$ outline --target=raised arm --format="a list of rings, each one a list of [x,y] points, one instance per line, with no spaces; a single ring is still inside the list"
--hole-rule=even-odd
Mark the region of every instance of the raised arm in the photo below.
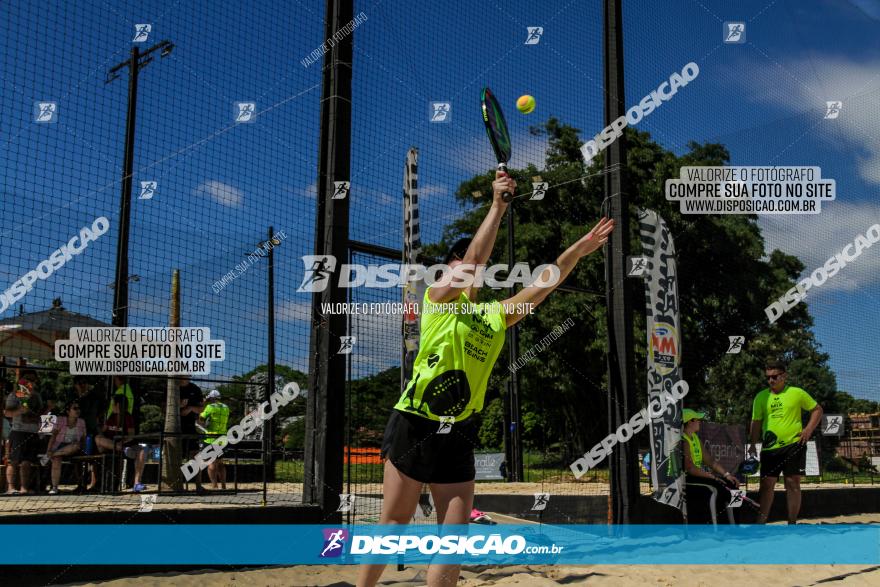
[[[487,214],[470,244],[462,260],[463,272],[473,277],[478,267],[485,265],[493,249],[501,221],[508,207],[508,203],[503,201],[502,196],[504,192],[515,193],[516,182],[505,173],[500,171],[496,171],[496,178],[493,184],[493,202]],[[463,289],[473,303],[475,302],[479,287],[475,285],[463,288],[453,280],[450,284],[442,286],[434,286],[429,289],[429,299],[435,303],[443,303],[457,299]]]
[[[581,258],[601,248],[607,241],[614,228],[614,221],[604,217],[587,234],[563,252],[556,261],[556,267],[547,267],[541,274],[537,282],[543,284],[552,282],[555,270],[558,269],[559,275],[554,284],[543,287],[536,285],[530,285],[502,303],[511,310],[506,315],[507,328],[515,324],[531,312],[535,307],[543,302],[568,276]]]

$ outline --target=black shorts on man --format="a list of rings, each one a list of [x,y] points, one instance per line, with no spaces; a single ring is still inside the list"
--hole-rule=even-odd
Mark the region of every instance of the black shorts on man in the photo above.
[[[12,430],[9,438],[10,446],[10,459],[12,463],[28,462],[35,463],[39,460],[38,455],[41,448],[41,440],[37,433]]]
[[[798,443],[794,443],[774,450],[761,451],[760,458],[761,463],[760,472],[760,477],[777,477],[781,475],[788,476],[804,476],[806,465],[806,445],[802,445]]]

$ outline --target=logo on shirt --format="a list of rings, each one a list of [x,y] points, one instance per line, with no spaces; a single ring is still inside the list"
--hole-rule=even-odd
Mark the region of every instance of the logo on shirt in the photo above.
[[[472,394],[465,371],[461,370],[450,370],[442,373],[433,378],[427,385],[422,397],[422,402],[417,411],[421,411],[422,405],[427,404],[431,413],[440,416],[455,416],[461,414],[470,401]]]

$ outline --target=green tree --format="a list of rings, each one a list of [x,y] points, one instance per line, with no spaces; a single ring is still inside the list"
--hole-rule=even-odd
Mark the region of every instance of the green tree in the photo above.
[[[806,388],[819,401],[832,406],[836,391],[835,379],[811,331],[812,321],[804,304],[790,310],[774,325],[769,327],[763,308],[793,285],[804,265],[795,257],[775,250],[767,259],[756,215],[682,215],[664,196],[665,179],[678,178],[681,166],[728,165],[730,157],[724,145],[689,143],[681,156],[661,148],[647,133],[626,129],[628,157],[624,188],[630,203],[631,232],[627,237],[634,254],[641,250],[636,219],[638,207],[658,210],[676,240],[681,314],[683,373],[691,388],[685,404],[707,408],[717,421],[743,423],[749,420],[752,397],[764,386],[763,363],[769,357],[782,357],[791,361],[790,380]],[[566,282],[591,293],[556,292],[531,316],[520,323],[520,351],[525,352],[569,317],[575,322],[567,333],[519,370],[524,415],[523,433],[526,446],[547,448],[560,442],[559,454],[567,458],[582,453],[607,434],[606,333],[604,262],[601,253],[584,258]],[[604,193],[603,154],[585,168],[581,158],[578,130],[553,118],[532,131],[549,139],[545,165],[510,170],[522,194],[537,174],[552,187],[542,202],[517,199],[512,207],[516,224],[515,260],[533,266],[554,261],[559,254],[591,227],[602,214]],[[438,256],[458,237],[475,234],[489,204],[494,171],[463,181],[455,195],[467,212],[443,229],[441,242],[425,250]],[[634,322],[640,403],[646,403],[644,372],[647,350],[644,315],[639,304],[645,295],[641,282],[628,281],[637,311]],[[504,352],[490,380],[487,397],[501,397],[506,391],[508,355]],[[502,223],[490,263],[506,262],[506,223]],[[486,441],[495,441],[493,419],[498,418],[498,400],[484,416]],[[744,335],[747,347],[738,355],[726,355],[729,335]],[[507,298],[507,291],[482,288],[481,300]],[[475,200],[474,191],[484,195]]]

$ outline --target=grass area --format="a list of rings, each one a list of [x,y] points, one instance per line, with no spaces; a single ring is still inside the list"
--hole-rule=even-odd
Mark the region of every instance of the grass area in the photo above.
[[[351,474],[351,482],[356,483],[374,483],[381,484],[383,476],[383,464],[345,464],[343,467],[343,481],[348,483]],[[276,462],[276,479],[278,482],[295,483],[301,483],[305,480],[304,469],[304,463],[301,461],[290,461],[280,462]]]
[[[529,483],[554,482],[576,482],[569,468],[561,465],[558,460],[551,460],[540,454],[526,453],[524,457],[524,481]],[[880,484],[880,476],[866,473],[853,474],[833,472],[818,476],[803,477],[802,483],[807,485],[825,483],[846,483],[860,485]],[[343,468],[344,482],[349,481],[349,470],[352,483],[381,483],[383,474],[383,464],[345,464]],[[303,461],[278,461],[276,465],[276,478],[278,482],[301,483],[305,480]],[[592,470],[576,481],[582,483],[607,483],[609,479],[609,470],[600,468]],[[649,483],[651,478],[640,476],[641,483]],[[749,485],[757,485],[757,478],[749,478]]]

